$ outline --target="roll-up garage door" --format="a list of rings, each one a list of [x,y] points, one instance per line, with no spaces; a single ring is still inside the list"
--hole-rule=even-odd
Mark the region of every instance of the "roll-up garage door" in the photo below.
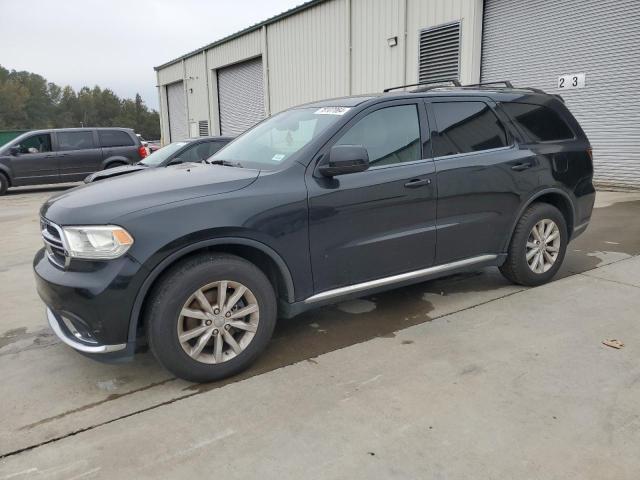
[[[170,135],[170,141],[173,142],[187,138],[188,138],[188,133],[185,106],[185,94],[183,84],[183,82],[177,82],[167,86],[167,97]]]
[[[221,135],[238,135],[263,119],[265,115],[263,81],[263,70],[261,57],[218,70],[218,89]]]
[[[511,80],[515,85],[541,88],[549,93],[560,93],[582,126],[590,140],[594,150],[595,180],[602,185],[640,188],[640,42],[637,35],[640,30],[640,9],[637,0],[565,0],[558,2],[523,0],[485,0],[482,54],[482,81]],[[568,90],[558,88],[558,76],[585,73],[585,87]]]

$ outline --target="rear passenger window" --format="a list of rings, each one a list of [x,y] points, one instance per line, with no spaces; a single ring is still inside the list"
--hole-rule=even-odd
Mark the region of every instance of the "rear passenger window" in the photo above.
[[[341,145],[361,145],[367,149],[371,166],[395,164],[417,160],[421,159],[420,136],[417,107],[413,105],[403,105],[384,108],[371,113],[359,121],[346,132],[336,144]]]
[[[473,152],[508,146],[505,130],[499,120],[486,103],[482,102],[438,102],[432,104],[437,126],[437,134],[433,144],[435,156],[442,156]]]
[[[94,148],[94,140],[92,131],[72,131],[68,132],[57,132],[58,150],[62,151],[90,149]]]
[[[102,147],[132,146],[133,146],[134,142],[130,135],[124,131],[114,130],[99,130],[99,134],[100,142]]]
[[[562,118],[553,110],[547,107],[540,105],[509,102],[500,104],[501,106],[520,128],[534,141],[554,141],[572,139],[574,138],[574,134]]]

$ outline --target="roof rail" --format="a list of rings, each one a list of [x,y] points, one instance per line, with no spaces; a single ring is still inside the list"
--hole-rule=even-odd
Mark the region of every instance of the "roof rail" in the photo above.
[[[518,88],[526,90],[530,90],[536,93],[545,94],[546,94],[546,92],[540,89],[532,87],[518,87]]]
[[[483,86],[496,85],[503,84],[508,88],[514,88],[512,84],[509,80],[506,80],[502,81],[497,81],[487,82],[472,84],[464,85],[464,87],[479,87]]]
[[[507,80],[503,81],[497,81],[463,85],[463,88],[483,87],[484,86],[499,85],[501,84],[505,86],[505,88],[525,90],[529,90],[536,93],[545,94],[547,93],[542,90],[537,88],[531,87],[515,87],[510,81]]]
[[[438,84],[430,88],[434,88],[437,86],[442,86],[440,84],[449,82],[450,83],[457,87],[461,86],[460,82],[456,79],[442,79],[442,80],[423,82],[398,86],[387,88],[382,91],[386,93],[390,91],[409,87],[431,85]]]

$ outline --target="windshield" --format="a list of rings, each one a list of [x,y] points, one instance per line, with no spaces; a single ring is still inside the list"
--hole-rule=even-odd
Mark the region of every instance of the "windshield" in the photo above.
[[[285,161],[322,133],[327,128],[338,120],[349,109],[344,107],[327,107],[323,108],[314,107],[310,108],[293,109],[280,113],[262,122],[222,149],[208,160],[209,162],[222,161],[239,164],[244,167],[269,170],[278,168]]]
[[[144,165],[153,167],[157,166],[161,164],[171,156],[187,144],[187,142],[174,142],[152,153],[139,163]]]

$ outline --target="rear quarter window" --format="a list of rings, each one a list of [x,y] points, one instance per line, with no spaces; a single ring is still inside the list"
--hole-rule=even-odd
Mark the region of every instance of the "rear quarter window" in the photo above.
[[[501,104],[502,108],[512,119],[518,127],[534,141],[539,142],[569,140],[574,138],[574,134],[570,128],[557,112],[545,106],[532,104],[511,102]]]
[[[106,147],[131,146],[134,146],[134,142],[130,135],[124,131],[116,130],[98,130],[101,147]]]

